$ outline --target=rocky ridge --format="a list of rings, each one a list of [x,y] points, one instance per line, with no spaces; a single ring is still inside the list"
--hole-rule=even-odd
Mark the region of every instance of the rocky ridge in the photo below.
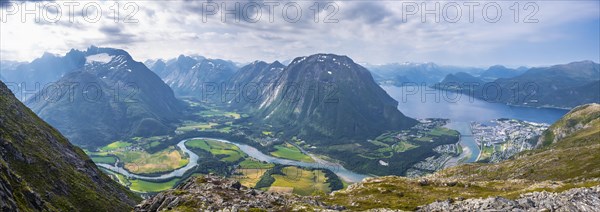
[[[294,195],[275,193],[252,189],[241,185],[240,182],[212,175],[208,175],[189,180],[174,189],[164,192],[144,201],[135,207],[135,211],[145,212],[148,211],[161,211],[168,210],[183,211],[188,209],[196,211],[245,211],[249,210],[272,211],[299,211],[317,208],[324,210],[340,210],[345,208],[337,206],[327,206],[316,197],[302,197]]]
[[[600,186],[589,188],[579,188],[571,189],[567,191],[559,193],[545,192],[546,191],[523,194],[518,199],[512,200],[501,197],[496,197],[473,199],[469,199],[460,201],[450,200],[435,202],[421,207],[416,211],[426,211],[430,212],[443,211],[591,211],[596,211],[600,209]]]

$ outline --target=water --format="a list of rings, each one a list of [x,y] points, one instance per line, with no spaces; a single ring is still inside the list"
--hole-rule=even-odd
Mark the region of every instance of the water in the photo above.
[[[158,176],[149,176],[139,175],[131,173],[125,169],[116,165],[106,164],[96,164],[99,166],[109,170],[123,175],[132,178],[147,180],[164,180],[183,176],[185,172],[195,167],[199,158],[196,154],[191,151],[185,146],[185,142],[196,139],[207,139],[227,143],[233,144],[239,147],[240,149],[251,157],[260,161],[277,164],[290,165],[308,168],[322,168],[330,170],[347,182],[358,182],[369,176],[364,175],[353,172],[346,169],[341,165],[323,160],[318,158],[314,158],[316,162],[314,163],[309,163],[289,160],[278,158],[264,154],[257,149],[251,146],[237,143],[222,139],[206,138],[193,138],[189,139],[183,140],[176,145],[190,156],[190,161],[186,166],[171,172]]]
[[[499,103],[493,103],[477,99],[464,95],[429,88],[424,92],[425,88],[413,86],[404,87],[388,86],[381,86],[388,94],[399,102],[398,108],[404,114],[410,117],[417,118],[444,118],[449,119],[454,122],[465,122],[470,123],[471,121],[486,122],[494,119],[503,118],[507,118],[523,120],[532,122],[552,124],[568,112],[568,110],[559,109],[510,106]],[[416,88],[416,92],[412,91]]]
[[[473,138],[470,123],[466,122],[458,122],[454,121],[456,122],[451,122],[444,127],[456,130],[460,133],[460,142],[463,147],[463,151],[461,155],[457,157],[456,161],[451,161],[453,166],[454,165],[458,164],[458,159],[468,157],[468,159],[464,162],[471,163],[476,161],[480,153],[480,149],[477,143]]]
[[[449,119],[450,123],[446,127],[456,130],[461,134],[460,142],[463,147],[463,154],[447,163],[453,165],[457,164],[460,158],[469,157],[465,162],[475,162],[480,152],[480,150],[472,135],[470,123],[474,121],[481,122],[488,122],[493,119],[506,118],[523,120],[532,122],[552,124],[568,112],[568,110],[558,109],[511,106],[499,103],[488,102],[464,95],[451,92],[416,86],[399,87],[393,86],[382,86],[383,89],[393,98],[399,102],[398,108],[404,114],[410,117],[422,119],[425,118],[442,118]]]
[[[327,161],[314,157],[313,158],[316,162],[312,163],[302,162],[290,160],[279,158],[264,154],[257,149],[251,146],[243,144],[240,144],[221,139],[205,138],[208,139],[215,140],[217,141],[234,144],[251,157],[256,159],[260,161],[277,164],[290,165],[301,167],[310,168],[322,168],[330,170],[344,180],[348,182],[358,182],[369,176],[356,173],[346,169],[342,165]]]

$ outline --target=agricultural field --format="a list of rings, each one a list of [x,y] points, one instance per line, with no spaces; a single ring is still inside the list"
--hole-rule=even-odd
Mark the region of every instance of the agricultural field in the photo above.
[[[117,173],[104,169],[102,169],[105,173],[109,175],[112,179],[124,186],[135,192],[143,193],[156,192],[164,191],[172,188],[182,179],[178,178],[174,178],[166,182],[153,182],[137,179],[130,179],[121,174]]]
[[[268,169],[256,168],[238,168],[232,177],[233,178],[237,180],[243,185],[250,188],[255,186],[257,182],[258,182]]]
[[[244,114],[239,114],[241,113],[223,111],[216,109],[209,109],[207,110],[203,110],[197,113],[197,115],[208,118],[215,117],[223,116],[224,117],[236,119],[239,119],[243,117],[248,117]]]
[[[180,180],[179,178],[175,178],[171,180],[166,182],[162,182],[160,183],[141,180],[137,179],[133,180],[129,180],[131,184],[129,187],[132,191],[144,193],[153,192],[158,192],[167,190],[173,188]]]
[[[189,121],[184,123],[183,124],[183,125],[177,128],[177,131],[181,131],[184,132],[200,130],[201,131],[212,129],[214,126],[218,125],[217,123],[209,122],[208,123],[202,122],[193,122]]]
[[[263,162],[258,161],[250,158],[246,158],[246,159],[239,163],[239,165],[232,177],[240,181],[241,184],[247,187],[255,187],[256,184],[260,179],[266,171],[274,167],[274,164]]]
[[[101,148],[100,150],[103,151],[108,152],[117,150],[122,149],[128,147],[132,145],[132,143],[120,141],[118,141],[111,143],[106,146]]]
[[[200,149],[207,151],[216,156],[220,158],[221,161],[226,162],[236,162],[248,156],[236,146],[232,144],[229,144],[217,141],[200,139],[197,139],[186,142],[186,146],[193,149],[195,148]]]
[[[311,195],[317,193],[328,193],[331,191],[329,187],[329,183],[324,182],[327,180],[323,171],[319,170],[315,170],[313,171],[291,166],[287,166],[282,169],[284,175],[276,174],[271,175],[276,180],[272,183],[271,187],[281,187],[277,189],[288,188],[292,188],[294,194],[303,195]]]
[[[414,148],[418,147],[418,146],[411,143],[404,141],[402,141],[392,146],[393,150],[398,153],[404,152]]]
[[[308,162],[314,162],[314,159],[313,159],[309,156],[305,154],[299,149],[293,145],[288,143],[284,143],[284,144],[275,146],[276,151],[270,152],[271,155],[276,157],[293,160],[297,161]]]
[[[116,155],[124,163],[124,167],[131,172],[137,174],[147,174],[165,172],[174,170],[183,167],[189,163],[189,158],[179,150],[172,146],[171,147],[153,154],[141,150],[137,151],[131,151],[113,152],[112,154]]]
[[[246,158],[246,159],[239,163],[239,167],[243,169],[268,169],[273,168],[274,164],[263,162],[258,161],[250,158]]]

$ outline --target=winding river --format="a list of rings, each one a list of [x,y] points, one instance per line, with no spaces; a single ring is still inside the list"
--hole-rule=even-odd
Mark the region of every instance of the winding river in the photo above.
[[[451,159],[445,166],[457,165],[462,159],[466,162],[475,162],[480,152],[478,146],[471,135],[470,122],[475,121],[484,122],[500,118],[513,118],[528,121],[552,124],[569,111],[558,109],[532,108],[508,106],[504,104],[492,103],[463,96],[458,98],[452,97],[452,101],[447,101],[439,96],[448,94],[442,91],[405,87],[383,86],[383,88],[388,94],[399,102],[399,110],[409,117],[418,118],[446,118],[451,120],[447,127],[459,131],[461,135],[460,143],[463,147],[463,153],[458,157]],[[133,174],[116,164],[96,164],[99,166],[114,172],[133,178],[148,180],[165,180],[177,177],[181,177],[189,170],[197,166],[199,157],[185,146],[186,141],[196,139],[208,139],[235,145],[252,158],[265,162],[309,168],[324,168],[330,170],[347,182],[358,182],[369,176],[349,171],[339,164],[326,161],[309,154],[316,162],[312,163],[302,162],[278,158],[264,154],[254,147],[221,139],[209,138],[191,138],[179,142],[177,146],[190,156],[190,161],[186,166],[159,176],[148,176]]]
[[[312,163],[302,162],[278,158],[264,154],[257,149],[251,146],[243,144],[240,144],[226,140],[213,138],[193,138],[182,140],[176,145],[187,154],[189,155],[190,161],[186,166],[165,174],[158,176],[147,176],[134,174],[121,167],[117,166],[117,162],[113,165],[109,164],[96,164],[99,166],[108,170],[133,178],[147,180],[165,180],[177,177],[181,177],[189,170],[195,167],[198,163],[199,156],[188,149],[185,145],[186,141],[197,139],[203,139],[212,140],[235,145],[241,149],[244,153],[257,160],[270,163],[288,165],[309,168],[322,168],[330,170],[347,182],[358,182],[369,176],[356,173],[346,169],[339,164],[326,161],[311,155],[316,162]]]

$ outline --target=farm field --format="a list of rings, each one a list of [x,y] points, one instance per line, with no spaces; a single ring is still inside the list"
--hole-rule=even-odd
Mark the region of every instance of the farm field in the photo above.
[[[276,145],[275,147],[276,151],[270,152],[271,155],[276,157],[293,160],[305,162],[314,162],[314,159],[313,159],[309,156],[305,154],[299,149],[291,144],[287,143],[286,143],[282,145]]]
[[[170,171],[183,167],[189,163],[189,158],[185,155],[181,153],[181,151],[172,146],[171,147],[153,154],[141,150],[139,151],[127,151],[113,152],[112,154],[116,155],[124,163],[124,167],[129,171],[136,174],[147,174],[163,172]]]
[[[182,179],[178,178],[174,178],[166,182],[153,182],[137,179],[129,179],[123,175],[118,173],[113,172],[105,169],[102,169],[105,173],[109,175],[112,179],[124,186],[135,192],[143,193],[156,192],[164,191],[172,188]]]
[[[300,195],[311,195],[315,193],[330,193],[329,183],[324,182],[327,180],[324,173],[320,170],[315,170],[313,171],[291,166],[283,167],[282,171],[284,175],[277,174],[271,175],[276,180],[272,183],[271,187],[282,187],[293,188],[293,193]]]
[[[245,153],[240,150],[236,145],[230,144],[209,140],[197,139],[186,142],[186,146],[193,149],[195,148],[200,149],[207,151],[216,156],[220,158],[221,161],[226,162],[236,162],[247,156]]]
[[[254,168],[238,168],[232,178],[236,179],[237,180],[243,185],[250,188],[255,186],[262,176],[268,169]]]

